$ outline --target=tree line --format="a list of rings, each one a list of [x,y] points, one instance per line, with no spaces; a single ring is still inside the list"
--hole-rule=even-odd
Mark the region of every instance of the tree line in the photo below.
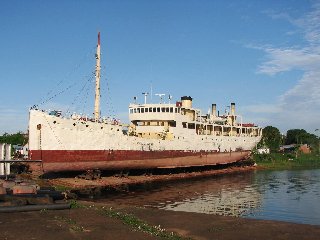
[[[26,134],[22,133],[23,132],[19,132],[17,133],[12,134],[4,133],[4,134],[0,136],[0,143],[6,143],[14,145],[24,145],[28,142],[28,138],[27,138]]]
[[[263,129],[263,131],[262,138],[258,145],[258,147],[267,147],[269,148],[271,152],[276,152],[280,149],[280,145],[301,144],[308,144],[311,148],[311,150],[315,151],[319,151],[320,145],[320,138],[314,134],[310,133],[303,129],[291,129],[287,131],[286,135],[282,135],[279,130],[278,128],[272,126],[268,126]],[[315,131],[319,131],[317,128]]]

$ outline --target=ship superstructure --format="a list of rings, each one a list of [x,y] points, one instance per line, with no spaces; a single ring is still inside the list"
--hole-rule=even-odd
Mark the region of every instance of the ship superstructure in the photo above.
[[[241,116],[236,115],[234,102],[230,106],[230,112],[220,115],[216,110],[216,105],[212,104],[211,112],[203,115],[199,109],[193,108],[192,103],[193,99],[189,96],[183,96],[180,101],[173,103],[147,103],[145,98],[144,104],[132,103],[129,106],[130,125],[124,125],[113,119],[100,117],[100,34],[99,32],[96,59],[96,68],[95,72],[96,86],[94,117],[90,118],[75,114],[69,117],[65,116],[59,111],[53,111],[49,112],[35,108],[30,110],[29,125],[29,159],[42,159],[44,171],[64,171],[98,169],[129,169],[166,168],[213,165],[231,163],[247,158],[253,148],[260,140],[262,133],[261,128],[253,124],[243,124]]]
[[[216,104],[212,104],[211,113],[204,115],[201,114],[201,110],[192,108],[192,98],[189,96],[182,96],[181,101],[174,104],[130,104],[129,109],[129,116],[132,124],[130,130],[131,134],[142,138],[153,139],[173,140],[188,137],[198,137],[202,139],[215,139],[215,137],[256,137],[261,136],[261,128],[252,124],[237,123],[237,118],[243,119],[242,117],[235,114],[235,103],[231,103],[230,108],[230,112],[225,115],[219,116],[216,111]],[[231,146],[232,151],[236,150],[235,146]],[[230,149],[222,149],[226,151]]]

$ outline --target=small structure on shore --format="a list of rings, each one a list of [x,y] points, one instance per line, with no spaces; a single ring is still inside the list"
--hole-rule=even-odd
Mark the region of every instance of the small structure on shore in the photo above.
[[[15,159],[27,159],[28,157],[28,144],[24,145],[19,145],[19,144],[17,145],[12,145],[13,153]]]
[[[54,187],[41,187],[32,180],[22,179],[15,176],[9,180],[0,180],[0,213],[7,212],[35,211],[46,209],[65,209],[70,208],[70,203],[65,201],[68,194],[60,191],[56,191]]]
[[[307,144],[291,144],[289,145],[284,145],[280,146],[280,152],[283,152],[288,153],[293,152],[297,150],[301,151],[302,153],[307,154],[311,153],[311,150],[309,145]]]
[[[10,174],[10,163],[5,163],[5,161],[7,161],[11,160],[11,144],[1,143],[0,144],[0,161],[4,161],[2,162],[0,162],[0,176],[6,176]]]
[[[270,149],[266,147],[261,148],[257,149],[257,153],[260,154],[269,154],[270,153]]]

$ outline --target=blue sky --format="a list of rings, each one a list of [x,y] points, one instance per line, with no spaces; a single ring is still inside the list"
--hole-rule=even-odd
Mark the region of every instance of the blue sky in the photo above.
[[[294,128],[303,128],[313,133],[320,125],[320,1],[295,0],[279,1],[244,1],[232,0],[228,1],[198,0],[110,1],[94,0],[18,1],[0,1],[0,46],[1,50],[0,61],[0,133],[9,132],[27,131],[28,109],[35,104],[42,108],[57,108],[70,112],[93,113],[94,83],[90,77],[95,65],[94,53],[96,44],[97,32],[101,31],[102,57],[102,114],[114,116],[127,123],[127,109],[134,96],[138,96],[138,101],[143,102],[142,92],[149,91],[152,83],[153,93],[170,93],[175,101],[185,94],[194,97],[194,105],[206,112],[212,103],[217,103],[219,112],[223,112],[231,102],[236,102],[237,113],[242,115],[245,122],[253,122],[263,126],[271,125],[279,128],[282,132]],[[157,97],[153,96],[152,101],[157,102]]]

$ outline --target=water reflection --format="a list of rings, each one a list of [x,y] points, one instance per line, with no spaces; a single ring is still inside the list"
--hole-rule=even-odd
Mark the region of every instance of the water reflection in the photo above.
[[[124,194],[110,195],[102,201],[109,202],[115,202],[121,204],[150,207],[176,211],[183,211],[234,216],[240,216],[244,214],[248,214],[254,209],[260,206],[261,202],[261,195],[258,190],[250,185],[254,178],[254,173],[252,173],[230,175],[222,177],[222,176],[172,183],[152,185],[148,185],[134,190]]]
[[[255,175],[255,183],[262,195],[262,205],[257,209],[253,215],[249,214],[244,216],[249,218],[264,219],[288,221],[292,222],[312,224],[320,225],[320,207],[319,203],[320,197],[320,170],[307,170],[285,171],[269,171],[257,172]]]
[[[122,194],[116,194],[100,200],[99,201],[111,202],[121,204],[150,207],[168,210],[203,213],[230,216],[239,216],[249,218],[277,220],[320,225],[320,205],[318,204],[320,199],[320,170],[301,170],[299,171],[262,171],[252,172],[193,180],[175,183],[159,184],[150,184],[136,188],[132,191]]]

